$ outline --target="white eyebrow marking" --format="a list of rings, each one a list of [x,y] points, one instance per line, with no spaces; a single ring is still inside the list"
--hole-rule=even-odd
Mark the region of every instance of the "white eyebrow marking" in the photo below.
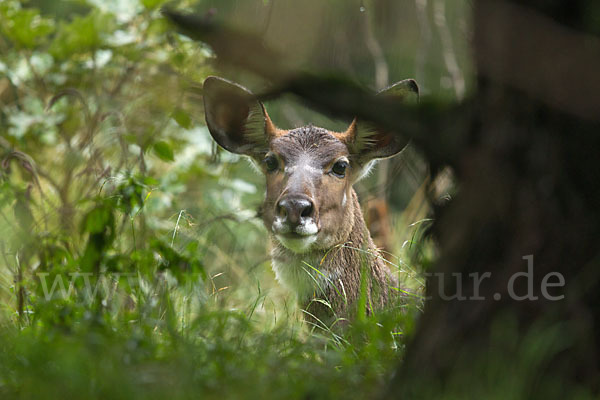
[[[323,171],[319,168],[317,168],[307,164],[304,164],[302,167],[302,168],[311,172],[317,172],[319,173]]]
[[[301,154],[298,158],[293,164],[287,165],[284,168],[284,172],[288,174],[292,174],[299,168],[312,174],[318,173],[319,174],[323,172],[321,168],[311,165],[312,158],[307,154]]]

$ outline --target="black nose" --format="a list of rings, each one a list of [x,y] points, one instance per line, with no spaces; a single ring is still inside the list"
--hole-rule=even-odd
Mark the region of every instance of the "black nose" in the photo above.
[[[278,202],[277,207],[278,215],[284,219],[282,221],[292,226],[298,226],[303,218],[311,218],[314,213],[314,207],[312,202],[309,198],[301,196],[287,196]]]

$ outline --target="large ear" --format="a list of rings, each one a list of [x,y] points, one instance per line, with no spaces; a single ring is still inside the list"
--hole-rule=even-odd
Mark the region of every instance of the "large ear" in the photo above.
[[[277,130],[272,123],[262,103],[256,100],[251,92],[242,86],[222,78],[211,76],[204,81],[203,94],[206,122],[211,135],[218,144],[227,150],[234,153],[248,155],[260,159],[268,150],[270,136],[277,134]]]
[[[339,138],[347,144],[352,157],[361,168],[372,160],[390,157],[400,152],[407,145],[408,140],[393,132],[382,128],[371,122],[354,119],[347,131],[339,135]],[[419,89],[415,80],[411,79],[407,79],[395,83],[377,93],[377,96],[392,96],[399,99],[408,104],[413,103],[417,103],[419,98]]]

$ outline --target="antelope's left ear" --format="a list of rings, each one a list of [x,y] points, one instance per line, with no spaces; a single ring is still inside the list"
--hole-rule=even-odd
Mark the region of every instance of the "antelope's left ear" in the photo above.
[[[256,100],[251,92],[242,86],[222,78],[211,76],[204,81],[203,89],[204,107],[207,126],[211,135],[218,144],[230,152],[247,155],[260,160],[268,150],[270,138],[280,134],[271,121],[262,103]]]
[[[338,138],[347,144],[354,161],[362,168],[374,159],[388,158],[400,152],[407,145],[408,140],[393,132],[382,128],[371,122],[354,119],[347,131],[343,133],[339,134]],[[377,93],[377,96],[392,96],[397,98],[408,104],[417,103],[419,99],[419,89],[415,80],[411,79],[407,79],[395,83],[388,87]]]

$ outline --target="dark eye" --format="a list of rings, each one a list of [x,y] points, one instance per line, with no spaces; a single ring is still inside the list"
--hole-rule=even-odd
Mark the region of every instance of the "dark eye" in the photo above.
[[[332,173],[337,176],[341,178],[345,176],[345,173],[348,166],[348,162],[344,160],[336,161],[332,168]]]
[[[272,154],[269,154],[264,160],[264,164],[265,162],[267,172],[273,172],[277,170],[279,166],[279,162],[276,156]]]

